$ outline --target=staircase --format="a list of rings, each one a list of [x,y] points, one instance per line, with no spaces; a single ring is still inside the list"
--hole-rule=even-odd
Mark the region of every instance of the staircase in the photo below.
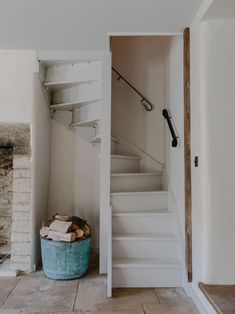
[[[168,210],[168,192],[162,190],[162,172],[140,172],[140,157],[112,154],[111,157],[111,195],[112,217],[112,283],[113,287],[171,287],[180,286],[182,281],[181,276],[181,267],[178,257],[178,241],[176,233],[176,215]]]
[[[168,210],[168,191],[163,191],[162,178],[162,172],[140,172],[140,165],[141,158],[138,156],[118,154],[119,139],[111,136],[111,192],[110,197],[112,209],[112,287],[170,287],[181,286],[181,278],[182,272],[179,260],[179,246],[176,229],[176,214]],[[90,140],[91,145],[101,143],[101,130],[102,82],[102,60],[67,61],[42,59],[41,64],[41,79],[46,90],[47,97],[49,101],[49,107],[52,113],[52,118],[74,129],[84,127],[94,127],[94,135]]]

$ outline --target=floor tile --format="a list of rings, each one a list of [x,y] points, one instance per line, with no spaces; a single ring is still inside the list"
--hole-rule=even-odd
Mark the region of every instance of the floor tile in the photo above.
[[[18,278],[0,278],[0,306],[4,303],[9,295],[19,282],[20,279]]]
[[[77,291],[78,284],[78,280],[68,281],[59,281],[51,280],[41,276],[37,276],[33,277],[29,276],[27,277],[22,277],[19,283],[15,289],[7,299],[3,305],[1,309],[22,309],[28,312],[32,312],[36,313],[41,311],[44,312],[51,311],[49,312],[58,311],[72,311]]]
[[[0,291],[12,291],[16,286],[19,282],[20,280],[19,276],[18,278],[0,278]]]
[[[144,304],[143,306],[145,313],[146,314],[200,314],[194,305],[186,303],[187,304]]]
[[[234,314],[235,312],[235,285],[211,285],[200,283],[199,282],[199,287],[208,300],[215,309],[217,312],[227,314]]]
[[[113,298],[107,298],[106,277],[94,276],[89,276],[91,277],[80,281],[77,298],[75,305],[75,310],[86,311],[127,311],[134,311],[135,313],[142,312],[142,303],[158,303],[158,298],[156,294],[154,289],[113,289]]]
[[[188,303],[192,303],[192,301],[190,297],[188,297],[183,288],[157,288],[156,291],[159,297],[160,303],[165,304],[173,304]]]

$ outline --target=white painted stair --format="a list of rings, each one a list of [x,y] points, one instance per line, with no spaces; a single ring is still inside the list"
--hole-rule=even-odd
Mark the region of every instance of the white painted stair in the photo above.
[[[89,127],[95,127],[101,120],[102,92],[102,60],[65,60],[50,60],[42,58],[40,59],[41,69],[40,74],[45,88],[47,89],[49,95],[50,103],[49,107],[52,111],[58,113],[53,115],[54,119],[62,123],[64,119],[64,124],[68,125],[72,128]],[[66,114],[66,112],[71,112],[71,115]]]
[[[179,251],[178,241],[176,233],[176,215],[168,210],[168,192],[162,190],[162,172],[140,172],[140,157],[111,154],[111,195],[112,217],[112,287],[170,287],[181,286],[182,269],[178,257]]]

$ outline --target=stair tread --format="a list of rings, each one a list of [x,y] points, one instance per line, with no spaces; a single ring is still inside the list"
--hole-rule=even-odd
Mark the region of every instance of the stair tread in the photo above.
[[[129,268],[127,267],[133,268],[137,268],[141,267],[145,268],[154,268],[156,267],[167,268],[171,267],[176,268],[182,268],[181,264],[177,258],[143,258],[139,259],[135,258],[127,258],[121,259],[123,258],[113,258],[112,263],[112,267],[115,268]]]
[[[112,216],[116,217],[117,216],[155,216],[163,215],[167,215],[171,216],[176,214],[172,212],[167,209],[162,209],[158,210],[156,209],[152,209],[154,210],[138,211],[128,211],[128,210],[124,212],[117,211],[112,213]]]
[[[87,79],[74,80],[58,81],[46,81],[44,82],[44,86],[51,89],[52,90],[64,89],[65,88],[75,86],[81,84],[82,84],[90,82],[97,81],[99,80],[96,78],[89,78]]]
[[[89,103],[97,101],[101,99],[102,98],[90,98],[92,99],[82,100],[79,101],[79,100],[71,102],[60,103],[56,104],[51,104],[49,108],[51,109],[58,110],[69,110],[76,109],[80,107]]]
[[[129,159],[140,160],[141,158],[142,157],[130,155],[123,155],[115,154],[111,154],[111,158],[116,158],[125,159]]]
[[[111,176],[116,176],[114,177],[123,176],[162,176],[162,173],[160,172],[135,172],[127,173],[123,172],[125,173],[111,173]]]
[[[159,190],[155,191],[143,191],[127,192],[111,192],[110,195],[113,196],[124,196],[131,195],[129,196],[138,195],[150,195],[165,194],[165,195],[169,193],[167,192],[169,191]]]
[[[100,119],[95,119],[93,120],[88,120],[74,123],[70,124],[70,127],[75,127],[73,128],[80,127],[92,127],[100,121]]]
[[[113,234],[112,237],[113,240],[177,240],[176,234],[172,233],[141,233],[123,234],[119,233],[121,234]]]

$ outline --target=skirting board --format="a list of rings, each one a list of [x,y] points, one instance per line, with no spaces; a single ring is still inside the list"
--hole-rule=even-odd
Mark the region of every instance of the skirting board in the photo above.
[[[192,283],[185,283],[183,287],[187,294],[192,298],[198,309],[201,314],[217,314],[217,313],[207,299],[203,294],[198,287],[194,287],[196,286]]]

